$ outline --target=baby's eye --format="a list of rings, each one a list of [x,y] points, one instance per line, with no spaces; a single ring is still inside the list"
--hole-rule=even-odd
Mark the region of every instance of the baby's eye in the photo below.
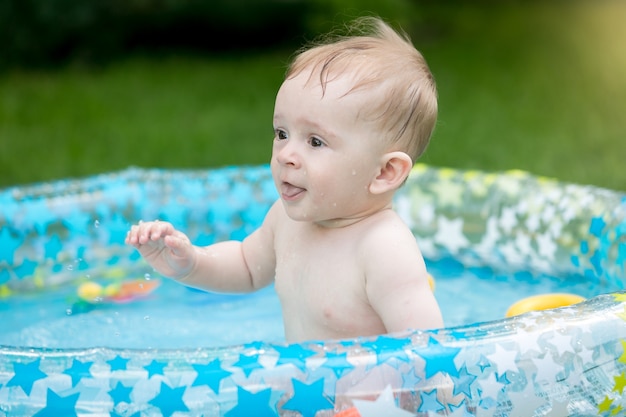
[[[324,146],[324,142],[320,139],[316,137],[311,137],[310,141],[309,139],[309,143],[312,147],[316,148]]]
[[[275,136],[277,140],[284,140],[288,138],[288,137],[287,133],[283,130],[279,129],[276,129],[275,132]]]

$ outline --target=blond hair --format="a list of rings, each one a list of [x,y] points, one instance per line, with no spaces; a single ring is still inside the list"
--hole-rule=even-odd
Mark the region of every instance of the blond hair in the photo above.
[[[295,77],[305,70],[311,70],[311,80],[318,75],[323,92],[329,81],[349,71],[355,76],[354,86],[350,91],[366,88],[372,88],[379,93],[373,95],[375,102],[364,103],[364,116],[379,122],[381,131],[394,149],[406,152],[415,162],[427,147],[435,125],[437,116],[437,93],[434,79],[423,56],[415,48],[406,34],[397,32],[379,18],[365,17],[356,20],[349,25],[348,35],[336,36],[331,34],[319,42],[300,51],[287,69],[286,80]]]

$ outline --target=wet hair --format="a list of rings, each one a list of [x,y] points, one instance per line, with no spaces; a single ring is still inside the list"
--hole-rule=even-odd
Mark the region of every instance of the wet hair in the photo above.
[[[413,45],[408,36],[403,32],[397,32],[378,17],[364,17],[351,22],[347,27],[347,34],[342,35],[330,34],[299,51],[287,69],[286,79],[294,78],[306,70],[311,72],[308,83],[318,79],[324,93],[327,83],[348,72],[353,75],[354,84],[349,92],[365,89],[373,89],[372,99],[364,102],[360,116],[379,124],[380,130],[392,149],[406,152],[415,162],[427,147],[436,122],[438,107],[435,81],[423,56]]]

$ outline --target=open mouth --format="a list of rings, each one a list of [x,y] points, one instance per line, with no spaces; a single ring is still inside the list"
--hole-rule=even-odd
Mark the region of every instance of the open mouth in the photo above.
[[[280,187],[280,191],[282,199],[286,201],[292,201],[296,200],[306,191],[304,188],[298,187],[287,182],[283,182]]]

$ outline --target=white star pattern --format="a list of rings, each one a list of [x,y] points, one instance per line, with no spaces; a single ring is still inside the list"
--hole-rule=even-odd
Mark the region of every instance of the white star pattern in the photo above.
[[[539,217],[535,214],[529,214],[529,215],[526,221],[526,229],[531,232],[535,232],[539,229],[540,223]]]
[[[419,220],[425,224],[430,225],[434,223],[436,215],[435,214],[435,209],[434,205],[430,204],[426,204],[421,206],[418,212],[418,214]]]
[[[358,410],[361,417],[379,417],[383,416],[388,417],[414,417],[415,414],[399,408],[397,407],[391,387],[388,384],[375,401],[357,400],[353,400],[353,404]]]
[[[519,371],[518,367],[515,362],[518,353],[516,349],[514,350],[507,350],[500,345],[501,344],[496,344],[494,353],[486,355],[491,362],[494,363],[497,368],[500,375],[504,374],[508,370],[515,372]]]
[[[433,239],[438,243],[446,247],[453,254],[457,254],[460,249],[468,246],[469,242],[463,233],[463,219],[461,218],[450,220],[442,216],[438,218],[438,230]]]
[[[587,207],[592,205],[594,201],[594,197],[592,193],[586,192],[583,190],[578,190],[577,188],[578,193],[577,204],[580,207]]]
[[[555,336],[547,341],[549,344],[555,347],[560,357],[566,352],[570,352],[574,353],[574,350],[571,344],[572,339],[572,335],[562,334],[556,330],[553,334]]]
[[[558,217],[551,220],[548,227],[548,233],[555,239],[559,237],[563,234],[563,222]]]
[[[589,349],[584,346],[583,346],[580,352],[577,352],[577,356],[580,360],[580,364],[584,369],[588,364],[592,364],[594,362],[593,357],[594,351],[593,349]]]
[[[556,210],[554,206],[550,204],[545,205],[545,206],[543,211],[541,217],[544,223],[547,224],[551,223],[554,219],[556,214]]]
[[[498,398],[499,394],[504,388],[505,384],[497,380],[495,372],[490,372],[486,378],[477,381],[482,389],[481,397],[485,399],[487,398],[491,398],[495,400]]]
[[[544,257],[549,259],[553,259],[557,248],[556,243],[555,245],[554,240],[551,235],[545,234],[537,236],[536,241],[537,241],[539,253]]]
[[[530,255],[533,251],[531,244],[531,240],[528,234],[521,232],[517,234],[515,239],[515,243],[520,253],[524,255]]]
[[[500,220],[500,226],[507,234],[510,233],[514,226],[518,225],[518,222],[515,209],[509,208],[503,208]]]
[[[540,383],[554,383],[558,374],[562,370],[562,366],[555,363],[554,359],[550,353],[546,352],[543,357],[531,359],[537,368],[537,371],[535,377],[535,382]]]
[[[514,265],[520,265],[522,262],[524,260],[515,244],[511,241],[507,241],[507,242],[499,245],[499,249],[502,254],[505,258],[508,263]]]
[[[543,352],[541,348],[538,344],[538,337],[530,331],[520,328],[517,332],[514,338],[517,342],[519,350],[523,355],[530,352],[534,352],[538,353]],[[524,316],[524,318],[519,320],[529,321],[534,323],[534,319]]]
[[[571,204],[568,200],[568,204],[563,207],[561,213],[560,211],[560,215],[563,220],[566,224],[570,222],[571,220],[575,218],[577,213],[575,208],[575,204]]]

